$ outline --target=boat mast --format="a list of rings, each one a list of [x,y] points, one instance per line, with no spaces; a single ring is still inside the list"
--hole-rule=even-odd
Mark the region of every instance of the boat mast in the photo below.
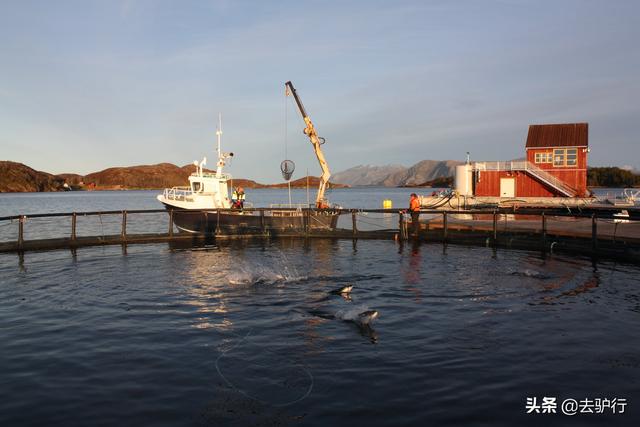
[[[290,80],[285,85],[287,95],[292,95],[294,98],[306,125],[304,132],[309,138],[313,146],[314,150],[322,171],[320,182],[316,199],[316,207],[320,209],[330,207],[324,197],[325,191],[331,174],[320,146],[325,142],[324,138],[318,136],[313,124],[295,90]]]
[[[217,139],[217,149],[218,159],[216,173],[216,178],[222,178],[222,170],[226,163],[226,159],[228,159],[234,156],[233,152],[226,153],[221,151],[221,144],[222,128],[221,113],[219,113],[219,123],[216,131]]]
[[[222,157],[221,148],[222,123],[221,120],[221,113],[219,113],[219,122],[218,126],[216,130],[217,142],[217,153],[218,159],[216,173],[216,177],[219,179],[222,173],[222,168],[224,165],[224,158]]]

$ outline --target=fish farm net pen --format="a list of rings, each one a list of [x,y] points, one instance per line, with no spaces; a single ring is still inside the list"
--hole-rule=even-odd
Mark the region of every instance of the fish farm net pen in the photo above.
[[[416,234],[407,235],[409,220],[404,209],[354,209],[247,208],[240,211],[217,209],[190,211],[166,209],[96,211],[19,215],[0,217],[0,252],[21,252],[35,250],[72,249],[86,246],[191,241],[196,245],[199,240],[294,237],[303,238],[398,239],[402,241],[410,237],[427,242],[442,242],[468,244],[478,244],[517,249],[533,249],[548,252],[552,244],[555,251],[561,251],[640,261],[640,209],[628,209],[623,217],[617,209],[594,209],[581,211],[499,208],[488,210],[421,210]],[[203,215],[213,220],[223,214],[232,214],[238,221],[236,225],[199,230],[193,233],[175,232],[177,213]],[[274,209],[293,220],[286,226],[271,225],[264,220],[268,215],[273,215]],[[350,227],[340,228],[337,222],[329,224],[323,219],[331,216],[351,219]],[[63,224],[52,222],[56,218],[68,218]],[[244,219],[252,219],[253,223],[242,224]],[[144,219],[127,222],[133,216]],[[159,219],[148,214],[159,215],[165,219]]]

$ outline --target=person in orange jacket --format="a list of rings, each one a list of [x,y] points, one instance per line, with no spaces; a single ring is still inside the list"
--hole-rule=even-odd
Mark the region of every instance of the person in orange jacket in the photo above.
[[[411,193],[410,198],[409,205],[409,209],[411,217],[412,225],[412,230],[411,234],[416,237],[418,236],[419,228],[420,203],[420,201],[416,193]]]

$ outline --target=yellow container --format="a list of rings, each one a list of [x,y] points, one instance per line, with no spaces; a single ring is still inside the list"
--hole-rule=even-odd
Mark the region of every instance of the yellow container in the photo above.
[[[384,200],[383,201],[383,209],[391,209],[393,206],[392,200],[386,199]]]

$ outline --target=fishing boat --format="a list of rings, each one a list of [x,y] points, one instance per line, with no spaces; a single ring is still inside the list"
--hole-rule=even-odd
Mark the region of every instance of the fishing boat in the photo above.
[[[213,235],[222,233],[275,232],[290,230],[330,230],[336,227],[339,213],[331,208],[324,196],[330,175],[329,169],[320,146],[325,141],[318,136],[315,129],[291,83],[286,82],[287,95],[293,95],[306,124],[304,131],[311,141],[322,171],[316,202],[315,209],[305,206],[270,205],[268,209],[255,210],[237,202],[237,198],[230,198],[229,185],[232,180],[231,175],[223,171],[224,165],[234,156],[233,152],[223,152],[221,148],[222,126],[220,117],[216,133],[217,139],[217,162],[215,171],[207,171],[205,167],[207,160],[205,156],[201,162],[194,161],[197,170],[188,177],[188,186],[168,188],[156,197],[171,213],[173,223],[180,231],[195,234]]]

